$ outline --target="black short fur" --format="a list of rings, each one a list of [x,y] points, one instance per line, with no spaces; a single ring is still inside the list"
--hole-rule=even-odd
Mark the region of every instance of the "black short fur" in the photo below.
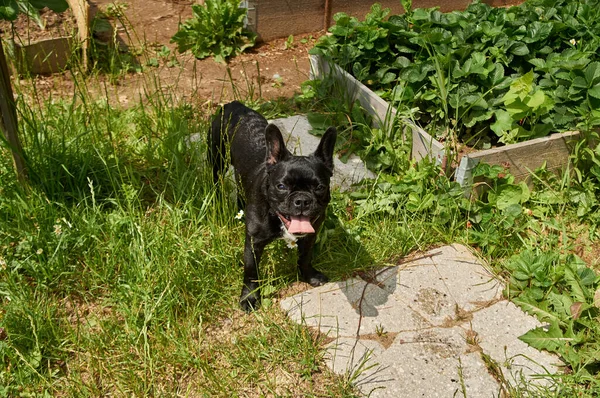
[[[312,267],[312,250],[316,237],[315,232],[297,236],[287,233],[283,223],[295,218],[309,219],[316,232],[323,220],[330,197],[330,179],[333,173],[333,153],[336,137],[335,128],[331,127],[325,133],[316,151],[308,156],[294,156],[287,150],[280,131],[275,125],[269,124],[264,117],[239,102],[235,101],[226,105],[214,116],[208,138],[209,148],[209,160],[213,167],[213,177],[216,184],[229,159],[234,167],[237,182],[245,201],[246,236],[243,260],[244,268],[244,281],[240,302],[243,310],[250,311],[259,305],[260,299],[258,280],[258,266],[266,244],[285,235],[297,239],[299,254],[298,265],[301,277],[315,287],[327,281],[326,277]]]

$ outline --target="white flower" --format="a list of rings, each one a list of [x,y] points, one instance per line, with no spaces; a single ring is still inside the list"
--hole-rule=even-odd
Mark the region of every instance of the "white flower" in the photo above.
[[[242,210],[240,210],[235,217],[235,219],[240,220],[242,219],[244,215],[244,211]]]
[[[289,240],[285,240],[287,241],[287,247],[291,249],[294,249],[298,247],[296,246],[298,246],[296,241]]]
[[[574,39],[571,39],[570,42],[572,45],[576,45],[577,43],[578,42]]]

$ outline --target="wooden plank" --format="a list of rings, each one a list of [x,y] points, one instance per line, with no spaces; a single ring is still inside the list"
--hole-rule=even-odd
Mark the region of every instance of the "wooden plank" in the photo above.
[[[356,17],[362,20],[370,10],[372,5],[376,1],[370,2],[366,2],[363,0],[331,0],[332,4],[332,16],[339,12],[343,12],[351,16]],[[399,0],[383,0],[377,1],[381,6],[383,8],[388,8],[392,11],[390,15],[403,13],[403,8]],[[333,18],[331,23],[334,23]]]
[[[14,164],[18,180],[22,183],[26,182],[27,171],[23,155],[23,150],[18,135],[18,127],[16,110],[9,72],[2,44],[2,40],[0,40],[0,127],[8,143],[13,155]]]
[[[329,0],[333,3],[332,10],[333,15],[338,12],[344,12],[352,16],[362,19],[370,11],[371,5],[375,2],[360,0]],[[443,12],[448,12],[456,10],[465,10],[473,0],[413,0],[412,5],[413,9],[420,8],[429,8],[438,7]],[[390,15],[405,13],[399,0],[381,0],[376,2],[384,8],[390,8]],[[494,7],[521,4],[525,0],[487,0],[487,3]]]
[[[311,69],[311,78],[317,78],[322,79],[330,75],[334,77],[343,87],[351,102],[358,101],[365,110],[374,117],[374,124],[378,126],[385,125],[396,116],[396,110],[380,97],[367,87],[337,65],[331,65],[326,60],[319,56],[315,55],[310,55]]]
[[[501,165],[507,168],[517,181],[529,181],[532,172],[545,164],[548,170],[557,173],[564,171],[569,163],[569,157],[576,141],[580,138],[580,132],[568,132],[554,134],[549,136],[524,142],[491,149],[478,151],[464,156],[457,172],[457,181],[464,186],[472,183],[472,170],[480,161],[493,165]]]
[[[69,59],[72,53],[72,40],[69,36],[68,37],[53,38],[36,41],[28,45],[21,45],[15,42],[16,58],[17,62],[16,65],[19,73],[44,74],[50,74],[64,71],[68,64]]]
[[[417,161],[427,157],[435,161],[435,163],[439,165],[443,164],[446,156],[444,145],[438,141],[420,127],[415,124],[411,121],[406,120],[403,122],[409,125],[412,131],[412,143],[411,158]]]

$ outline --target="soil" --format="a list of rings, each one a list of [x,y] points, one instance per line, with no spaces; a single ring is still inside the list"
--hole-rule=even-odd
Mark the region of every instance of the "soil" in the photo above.
[[[201,104],[225,103],[233,99],[255,99],[261,96],[265,99],[288,98],[298,91],[302,82],[308,79],[309,71],[308,51],[323,32],[316,32],[311,35],[296,36],[291,44],[282,39],[261,43],[240,56],[231,59],[227,65],[217,63],[211,58],[197,60],[188,52],[180,55],[170,40],[177,30],[180,22],[192,17],[191,0],[130,0],[116,3],[110,0],[89,1],[91,20],[96,15],[105,17],[111,25],[112,32],[94,32],[94,40],[111,40],[114,32],[122,54],[135,54],[136,71],[122,74],[118,77],[101,75],[87,81],[86,85],[91,95],[97,97],[107,97],[110,102],[118,102],[125,106],[134,104],[147,99],[149,93],[170,91],[176,99]],[[47,98],[72,97],[77,84],[71,72],[46,76],[38,76],[33,79],[38,93]],[[61,27],[61,17],[50,18],[52,11],[43,13],[48,16],[47,31],[39,32],[39,36],[48,35],[52,29]],[[17,25],[23,28],[33,25],[24,17],[19,17],[24,20]],[[170,51],[168,56],[161,56],[159,52],[166,46]],[[21,80],[20,84],[27,86],[32,83],[28,80]],[[62,18],[69,21],[72,16]],[[0,30],[7,27],[0,25]]]

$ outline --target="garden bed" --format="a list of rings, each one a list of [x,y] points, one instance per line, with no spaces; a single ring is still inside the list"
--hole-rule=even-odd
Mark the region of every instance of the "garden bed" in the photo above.
[[[57,13],[47,8],[40,10],[40,17],[38,22],[25,14],[20,14],[14,22],[2,21],[0,27],[5,36],[10,38],[14,55],[15,67],[19,74],[50,74],[64,71],[72,60],[73,55],[81,49],[80,59],[84,70],[87,65],[87,44],[89,21],[89,6],[85,0],[69,0],[69,9],[61,13]]]
[[[329,35],[322,37],[310,52],[323,58],[312,58],[316,76],[333,75],[336,80],[344,81],[348,95],[359,100],[365,108],[382,121],[394,116],[411,122],[404,123],[412,128],[413,158],[432,157],[446,168],[456,169],[455,178],[464,185],[471,181],[471,169],[480,162],[503,165],[520,180],[524,179],[544,163],[549,170],[561,170],[567,165],[572,142],[578,139],[580,129],[588,131],[600,125],[600,40],[592,33],[599,28],[600,11],[589,1],[572,2],[559,1],[551,5],[535,0],[517,6],[501,10],[482,3],[473,3],[465,11],[444,13],[436,9],[410,9],[403,15],[389,15],[389,11],[375,4],[363,22],[346,14],[337,14]]]
[[[556,134],[519,143],[511,144],[484,150],[473,150],[463,155],[459,155],[458,166],[455,171],[455,180],[465,187],[473,182],[472,171],[479,162],[503,166],[512,173],[517,181],[526,180],[534,170],[545,165],[547,170],[558,173],[566,168],[573,145],[580,137],[580,133],[575,131]],[[310,55],[311,79],[334,78],[342,84],[351,101],[358,101],[361,105],[373,118],[375,124],[382,125],[396,117],[398,112],[394,107],[348,73],[335,64],[331,64],[322,57],[317,55]],[[409,120],[403,121],[409,128],[412,141],[411,158],[417,161],[427,157],[439,165],[448,165],[448,154],[445,145],[436,139],[421,127]]]

